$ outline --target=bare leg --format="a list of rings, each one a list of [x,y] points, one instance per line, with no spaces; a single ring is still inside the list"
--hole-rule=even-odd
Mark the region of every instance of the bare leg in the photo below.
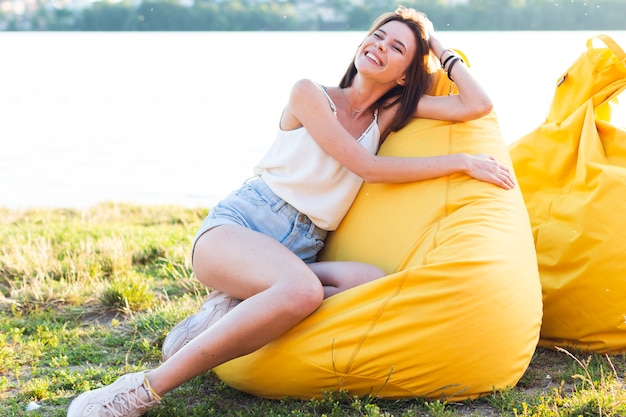
[[[313,263],[309,265],[311,269],[317,276],[324,287],[324,298],[327,298],[338,293],[354,287],[382,277],[386,275],[384,271],[374,265],[358,262],[339,261],[335,262],[323,262]]]
[[[288,330],[315,310],[323,300],[323,289],[319,280],[310,268],[283,245],[266,236],[239,226],[225,225],[216,228],[204,234],[196,244],[193,262],[195,275],[206,285],[243,300],[238,306],[190,342],[160,366],[146,375],[156,394],[162,395],[184,382],[229,360],[255,351]]]

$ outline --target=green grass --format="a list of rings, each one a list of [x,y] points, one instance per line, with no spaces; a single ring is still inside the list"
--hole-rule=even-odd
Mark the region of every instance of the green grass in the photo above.
[[[0,209],[0,416],[65,416],[68,403],[78,393],[110,383],[125,373],[157,366],[160,360],[160,347],[168,330],[180,320],[197,309],[207,290],[193,278],[189,260],[191,241],[207,210],[176,207],[142,207],[113,204],[105,204],[84,210],[57,209],[20,211]],[[626,392],[622,379],[626,369],[626,357],[619,355],[605,356],[538,349],[527,371],[516,387],[474,401],[454,402],[430,401],[416,398],[398,401],[354,397],[345,392],[329,393],[321,400],[304,401],[285,399],[281,401],[260,399],[231,389],[209,373],[193,379],[166,396],[161,406],[148,413],[148,417],[235,416],[326,416],[330,417],[357,416],[517,416],[532,417],[555,416],[626,416]],[[39,406],[35,411],[25,411],[31,402]]]

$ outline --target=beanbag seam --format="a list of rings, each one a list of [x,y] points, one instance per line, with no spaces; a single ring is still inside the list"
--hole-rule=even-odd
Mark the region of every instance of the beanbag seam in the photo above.
[[[403,271],[401,279],[394,292],[381,303],[374,318],[370,323],[367,330],[362,335],[347,363],[345,373],[349,374],[353,364],[357,357],[368,336],[379,321],[390,302],[394,298],[399,294],[405,283],[408,275],[408,271]],[[334,359],[333,362],[334,365]]]

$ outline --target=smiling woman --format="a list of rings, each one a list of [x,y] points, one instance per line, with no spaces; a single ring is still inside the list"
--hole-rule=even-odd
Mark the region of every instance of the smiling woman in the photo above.
[[[364,184],[340,227],[329,235],[322,257],[325,261],[352,260],[375,263],[385,271],[384,277],[329,298],[314,313],[283,335],[252,354],[231,361],[216,368],[215,373],[229,385],[257,396],[279,399],[288,396],[304,399],[321,398],[328,392],[346,391],[352,395],[391,398],[423,397],[445,401],[463,400],[514,387],[527,368],[538,341],[542,315],[541,292],[532,235],[520,189],[505,191],[462,175],[405,184]],[[381,154],[391,156],[428,155],[449,152],[488,152],[509,160],[494,113],[477,120],[461,123],[416,119],[389,137],[380,150]],[[447,93],[449,86],[443,73],[439,92]]]
[[[252,353],[284,334],[318,309],[324,299],[385,276],[382,264],[371,264],[365,259],[331,259],[319,264],[317,258],[327,235],[338,228],[364,182],[404,185],[429,180],[461,177],[478,183],[494,192],[505,193],[514,188],[513,178],[504,155],[472,154],[462,147],[454,154],[447,148],[439,154],[377,155],[378,147],[390,134],[404,128],[413,117],[436,119],[446,123],[476,119],[491,110],[491,101],[455,52],[445,48],[435,35],[431,24],[422,13],[401,7],[377,20],[361,45],[338,87],[324,87],[313,81],[304,79],[295,83],[280,118],[276,139],[254,170],[257,175],[216,205],[205,219],[195,236],[192,248],[193,273],[206,286],[241,301],[231,310],[223,309],[224,297],[209,297],[198,312],[179,323],[163,342],[164,363],[152,370],[125,375],[113,384],[81,395],[70,404],[68,417],[80,416],[86,410],[111,412],[117,415],[136,416],[159,404],[161,396],[194,377],[229,361]],[[457,95],[428,95],[433,66],[438,58],[448,79],[455,79]]]

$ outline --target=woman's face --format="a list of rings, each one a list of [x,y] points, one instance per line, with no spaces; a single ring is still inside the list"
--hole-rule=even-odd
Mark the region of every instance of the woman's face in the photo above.
[[[359,48],[355,60],[355,66],[361,75],[372,77],[377,77],[380,82],[404,82],[404,77],[407,69],[414,57],[417,45],[413,33],[409,27],[400,21],[390,21],[381,26],[365,39]]]

